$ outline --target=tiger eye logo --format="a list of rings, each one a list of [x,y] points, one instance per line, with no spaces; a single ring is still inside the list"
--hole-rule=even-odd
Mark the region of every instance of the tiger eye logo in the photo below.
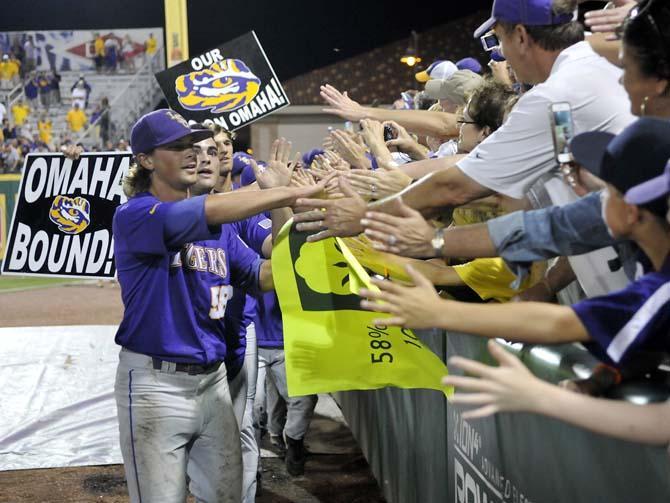
[[[254,74],[244,62],[238,59],[225,59],[212,65],[208,68],[179,76],[175,82],[175,86],[179,103],[186,109],[194,111],[205,111],[209,110],[213,113],[229,112],[249,104],[259,92],[261,80]]]
[[[90,225],[90,204],[85,198],[81,197],[72,198],[60,195],[54,198],[49,213],[49,217],[52,222],[57,225],[59,230],[66,234],[78,234],[84,231]]]

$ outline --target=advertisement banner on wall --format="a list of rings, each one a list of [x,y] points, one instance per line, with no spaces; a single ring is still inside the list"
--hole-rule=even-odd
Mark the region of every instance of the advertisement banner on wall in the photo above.
[[[205,52],[155,75],[158,82],[171,108],[190,120],[201,123],[213,122],[231,131],[238,129],[289,105],[289,100],[254,32],[253,31]]]
[[[115,273],[113,254],[112,219],[117,206],[127,201],[122,189],[122,181],[129,168],[131,155],[118,153],[83,154],[80,159],[72,161],[59,154],[29,154],[26,159],[15,212],[9,230],[2,273],[30,276],[44,276],[98,278],[112,278]]]

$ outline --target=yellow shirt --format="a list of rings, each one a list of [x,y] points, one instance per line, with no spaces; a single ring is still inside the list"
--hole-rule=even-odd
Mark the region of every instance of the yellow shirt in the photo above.
[[[26,105],[15,104],[12,108],[12,113],[14,120],[15,125],[22,126],[25,122],[30,112],[30,108]]]
[[[96,56],[104,56],[104,40],[101,38],[103,37],[99,37],[95,39],[94,44],[94,48]]]
[[[495,300],[499,302],[506,302],[516,295],[538,282],[543,276],[546,266],[544,262],[535,262],[531,268],[531,272],[516,289],[510,286],[517,277],[509,269],[502,258],[480,258],[458,265],[453,266],[454,270],[465,284],[478,294],[484,300]],[[481,223],[504,214],[501,208],[484,204],[473,204],[468,207],[456,208],[453,213],[453,225],[457,226]]]
[[[83,110],[79,109],[77,110],[73,108],[67,113],[66,120],[72,132],[79,132],[87,122],[87,117]]]
[[[39,136],[40,140],[47,144],[50,144],[52,136],[51,134],[52,128],[52,123],[49,119],[45,121],[38,121],[37,127],[38,127]]]
[[[4,80],[10,80],[16,76],[19,72],[19,67],[17,63],[13,60],[6,61],[0,62],[0,78]]]
[[[157,43],[156,39],[152,37],[152,38],[147,39],[146,44],[146,53],[150,55],[154,54],[156,51]]]

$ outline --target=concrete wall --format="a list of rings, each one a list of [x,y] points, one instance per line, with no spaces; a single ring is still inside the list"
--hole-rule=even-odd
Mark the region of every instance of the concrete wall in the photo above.
[[[304,153],[314,148],[321,148],[323,138],[328,135],[328,126],[342,128],[345,121],[334,115],[323,113],[320,106],[290,106],[256,122],[251,125],[251,139],[250,144],[256,158],[263,160],[268,158],[272,142],[279,137],[284,137],[293,142],[293,152],[299,152]]]

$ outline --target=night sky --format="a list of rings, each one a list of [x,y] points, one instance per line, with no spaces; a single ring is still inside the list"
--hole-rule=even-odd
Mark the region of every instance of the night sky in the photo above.
[[[340,0],[328,2],[322,0],[270,1],[251,0],[236,2],[221,0],[188,0],[190,51],[195,54],[254,29],[262,44],[280,79],[285,80],[308,71],[366,51],[392,41],[408,38],[411,30],[421,31],[483,8],[489,8],[491,0],[411,2],[419,7],[408,7],[403,10],[391,6],[396,2],[357,0]],[[163,0],[99,0],[77,1],[53,0],[5,0],[0,18],[0,31],[123,28],[164,26]]]

